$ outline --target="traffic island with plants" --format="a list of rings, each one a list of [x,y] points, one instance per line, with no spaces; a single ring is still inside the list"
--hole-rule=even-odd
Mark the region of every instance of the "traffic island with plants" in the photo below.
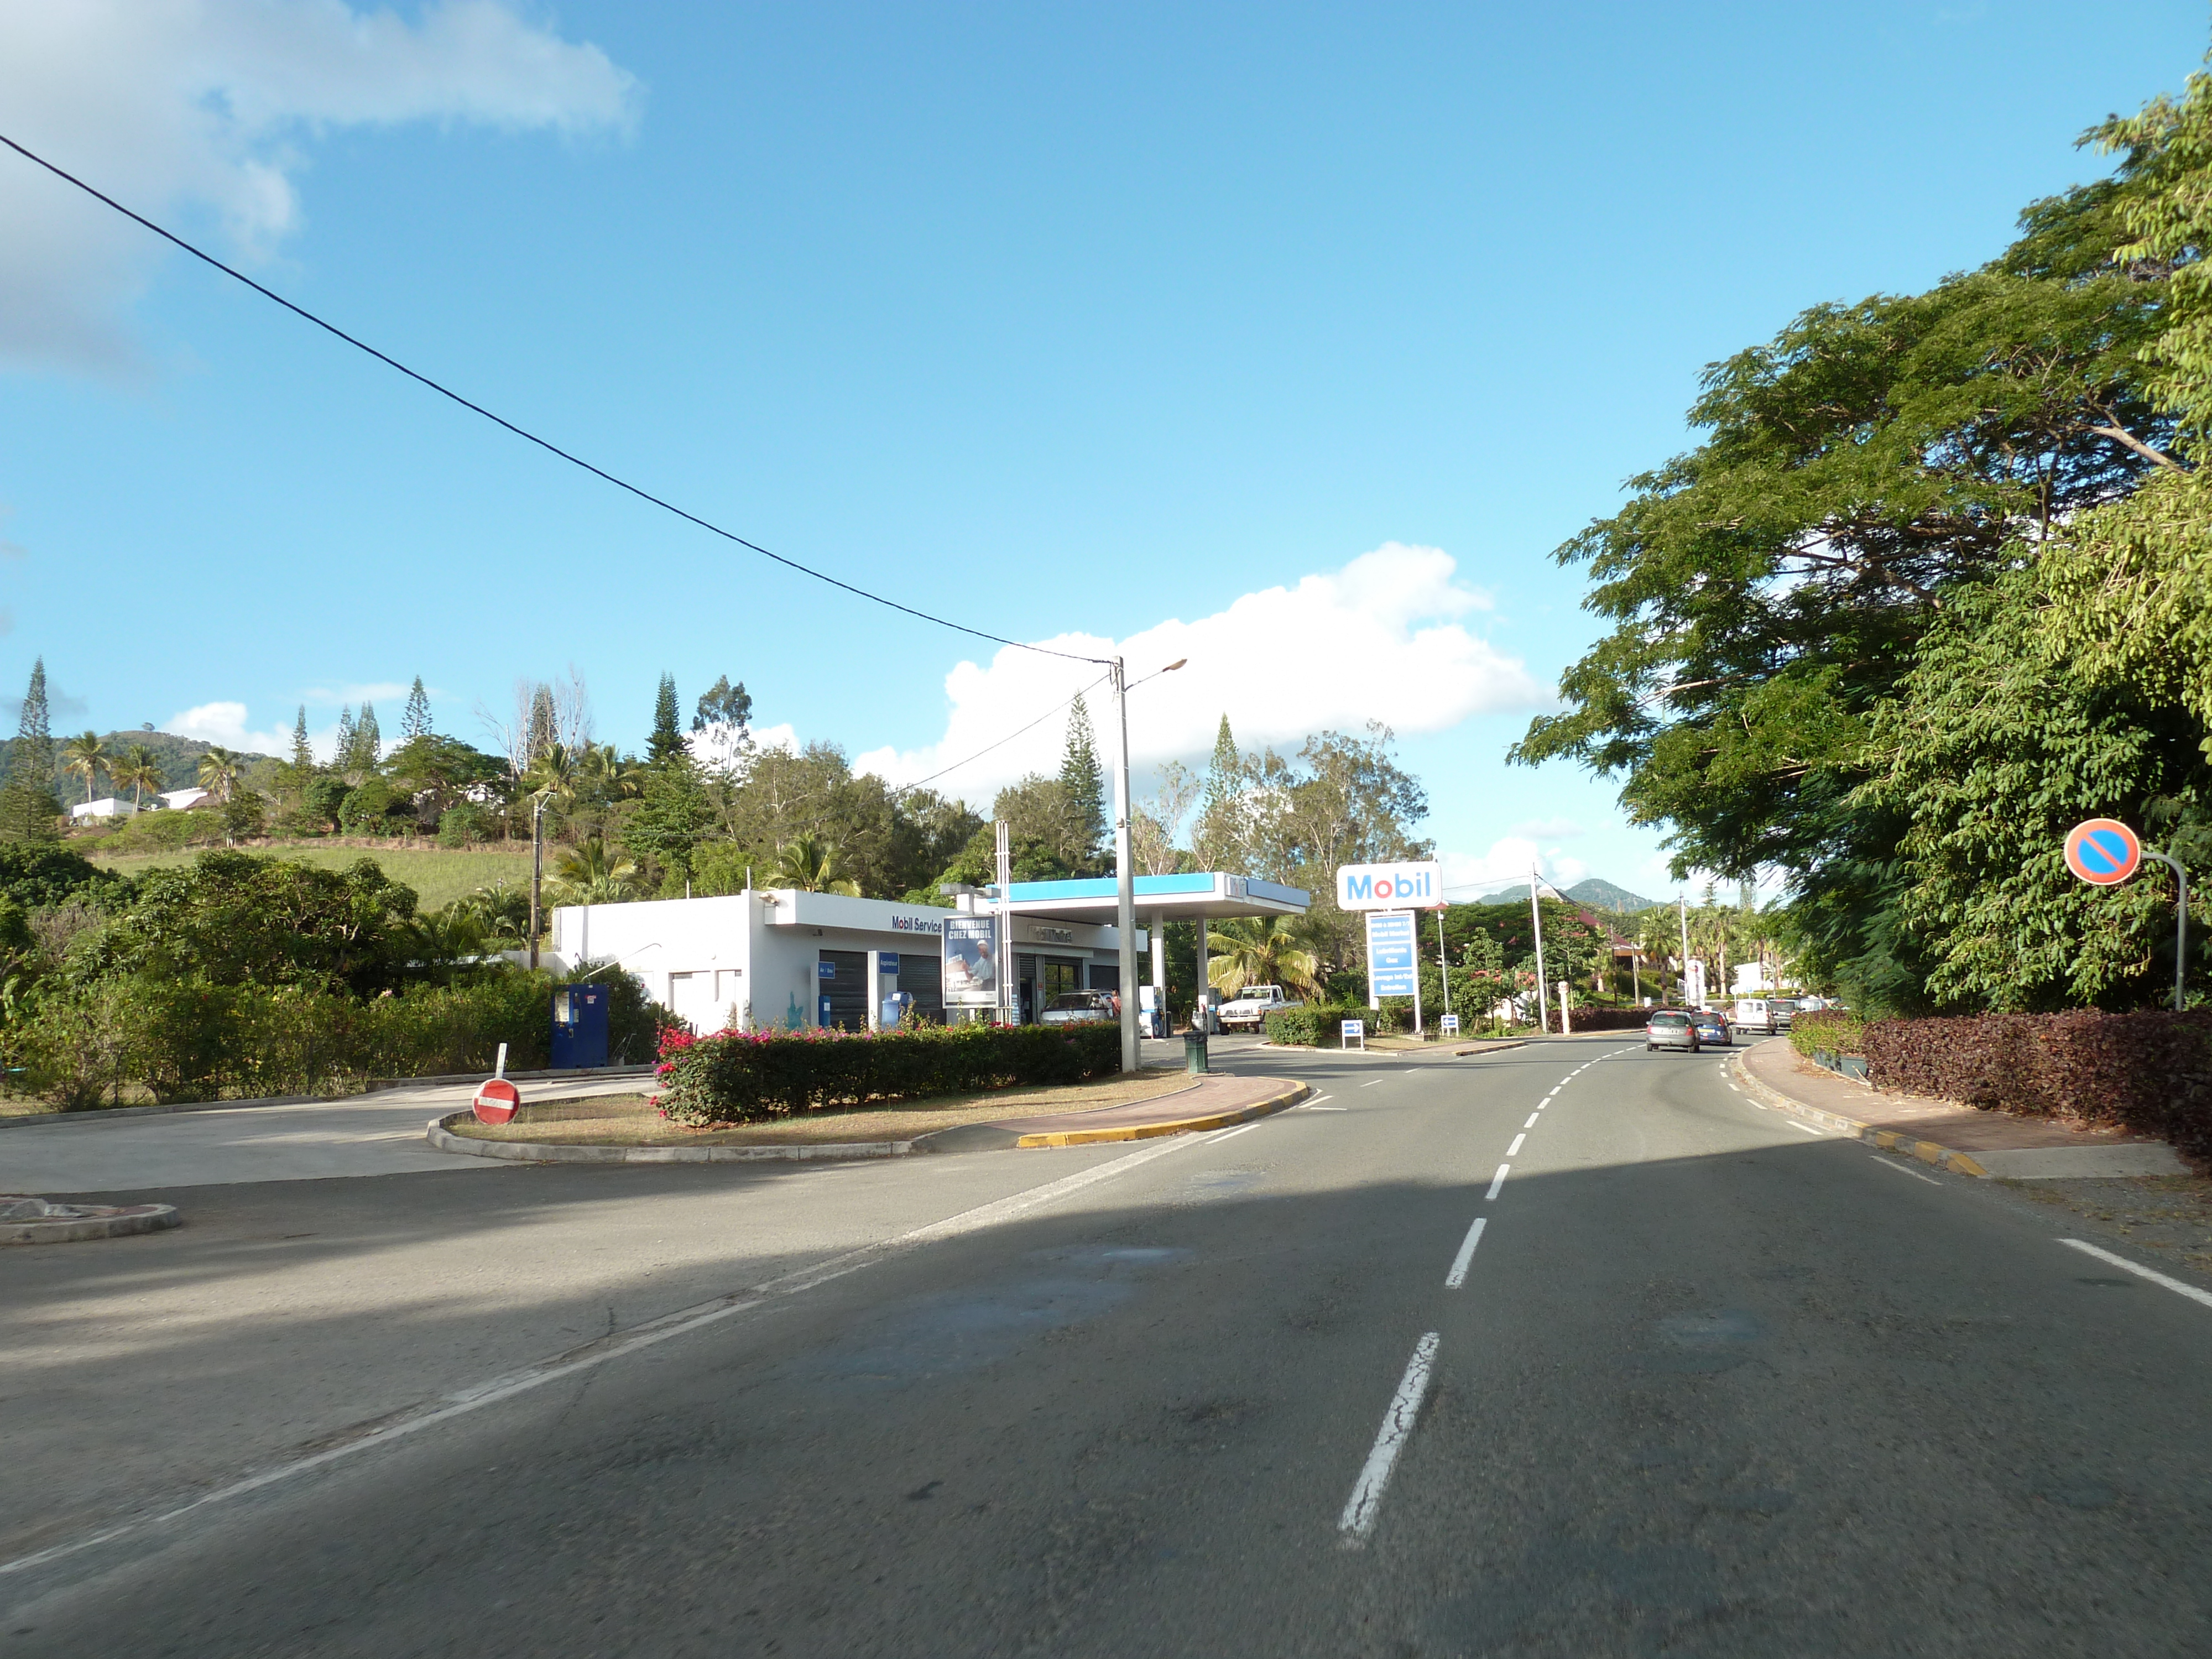
[[[629,1093],[526,1105],[508,1124],[486,1126],[465,1113],[444,1121],[446,1131],[459,1139],[562,1147],[823,1147],[912,1142],[936,1132],[1007,1119],[1093,1113],[1147,1103],[1188,1089],[1193,1082],[1180,1068],[1153,1068],[1127,1074],[1111,1073],[1079,1082],[1011,1086],[858,1105],[834,1106],[740,1121],[678,1122],[662,1114],[657,1095]]]

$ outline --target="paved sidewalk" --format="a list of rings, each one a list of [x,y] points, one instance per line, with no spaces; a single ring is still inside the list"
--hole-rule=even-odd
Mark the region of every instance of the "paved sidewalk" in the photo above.
[[[2186,1174],[2187,1167],[2166,1143],[2115,1129],[2076,1129],[2056,1121],[1976,1108],[1952,1101],[1879,1091],[1838,1076],[1798,1056],[1785,1037],[1762,1041],[1739,1053],[1738,1062],[1749,1082],[1808,1114],[1851,1128],[1864,1139],[1895,1140],[1900,1149],[1964,1173],[2023,1179]]]

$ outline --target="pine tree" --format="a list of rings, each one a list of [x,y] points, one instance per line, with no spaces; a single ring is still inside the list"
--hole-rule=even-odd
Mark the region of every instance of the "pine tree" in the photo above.
[[[541,682],[536,688],[531,701],[526,768],[533,764],[552,748],[557,740],[557,718],[552,691],[549,684]]]
[[[648,763],[663,767],[674,758],[689,751],[681,729],[680,711],[673,675],[664,673],[659,679],[651,733],[648,739]]]
[[[54,793],[55,753],[51,732],[49,700],[42,656],[36,659],[21,706],[18,733],[11,748],[6,785],[0,792],[0,836],[39,841],[56,839],[60,807]]]
[[[355,718],[350,706],[341,706],[334,738],[333,766],[342,775],[352,771],[355,757]]]
[[[377,718],[372,703],[364,699],[356,723],[354,736],[355,764],[349,769],[365,775],[374,771],[380,760],[382,745]]]
[[[1241,797],[1244,769],[1225,712],[1222,716],[1204,788],[1194,847],[1204,868],[1220,869],[1239,853],[1242,848]]]
[[[1095,858],[1107,831],[1104,781],[1096,750],[1095,735],[1084,696],[1079,692],[1071,704],[1060,781],[1079,836],[1088,838],[1083,851],[1084,862]]]
[[[303,781],[313,770],[314,760],[309,738],[304,705],[301,705],[298,709],[293,737],[291,763],[298,777]]]
[[[419,675],[414,678],[402,717],[401,738],[403,744],[432,734],[432,717],[422,679]]]

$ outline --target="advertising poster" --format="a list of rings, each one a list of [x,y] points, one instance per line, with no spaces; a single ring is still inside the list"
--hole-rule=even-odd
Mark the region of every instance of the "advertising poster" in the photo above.
[[[942,1002],[946,1008],[996,1007],[1000,994],[996,935],[997,918],[990,915],[960,915],[946,918],[943,931]]]
[[[1413,996],[1418,994],[1415,915],[1409,912],[1370,912],[1365,915],[1370,994],[1376,996]]]

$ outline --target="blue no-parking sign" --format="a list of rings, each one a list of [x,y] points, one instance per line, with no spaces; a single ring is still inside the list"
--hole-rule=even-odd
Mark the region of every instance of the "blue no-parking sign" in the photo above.
[[[2117,820],[2094,817],[2074,827],[2065,837],[2064,854],[2069,870],[2084,882],[2100,886],[2118,884],[2127,880],[2139,869],[2142,854],[2139,839],[2131,829]]]

